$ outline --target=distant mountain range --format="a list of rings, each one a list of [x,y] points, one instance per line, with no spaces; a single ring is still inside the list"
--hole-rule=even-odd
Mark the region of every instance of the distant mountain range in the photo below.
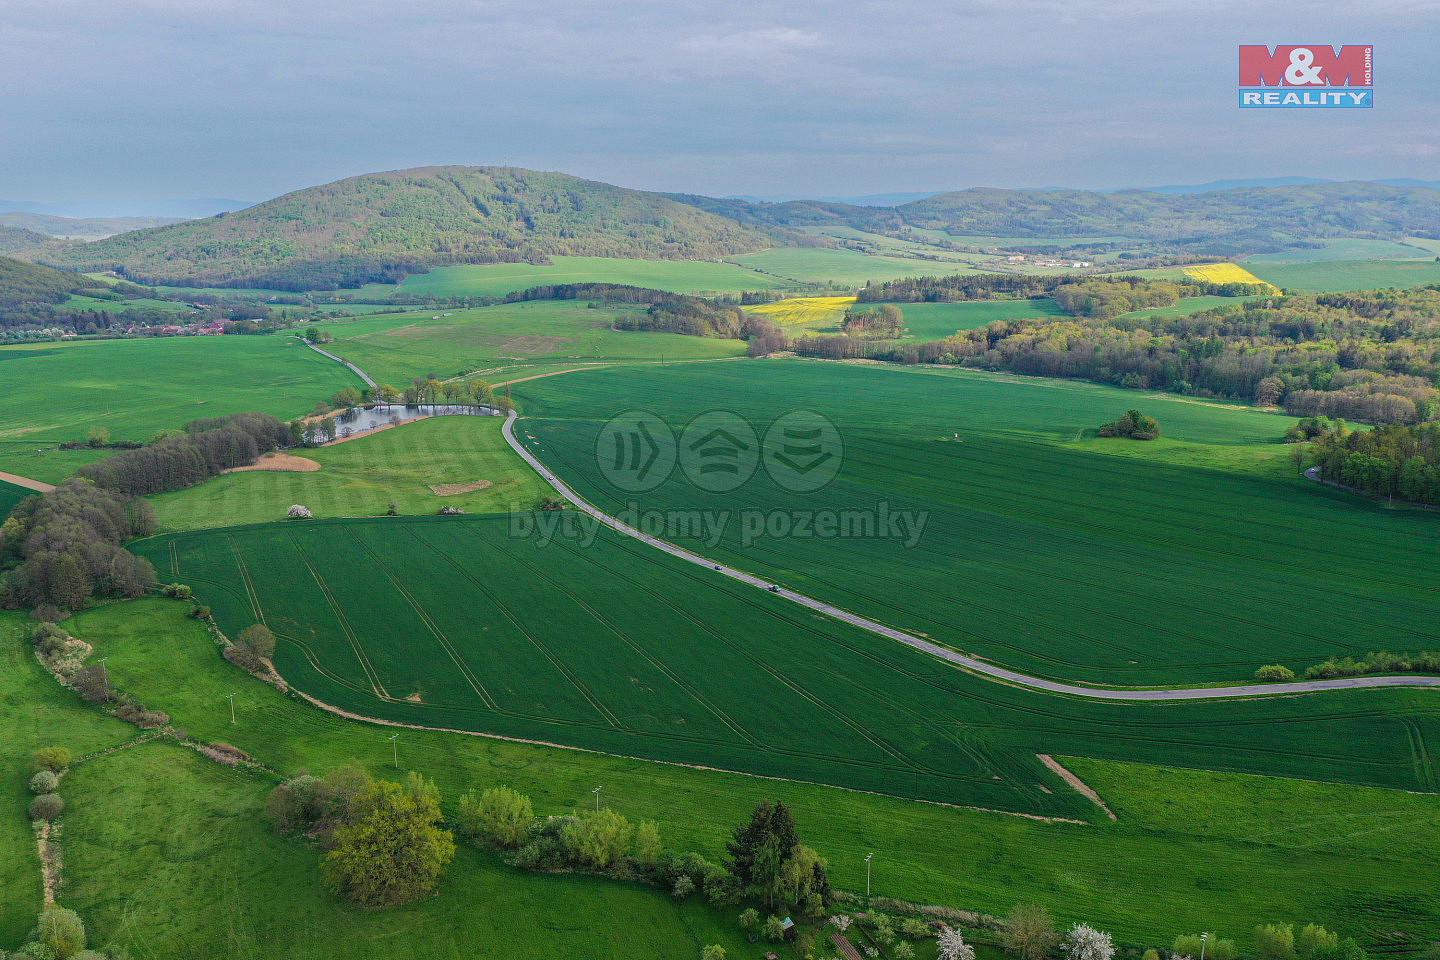
[[[814,200],[771,202],[637,191],[560,174],[494,167],[432,167],[355,177],[293,193],[231,213],[130,232],[89,243],[55,241],[16,251],[35,236],[0,236],[0,243],[30,260],[69,270],[110,270],[143,284],[329,289],[395,280],[445,264],[532,261],[568,255],[656,259],[713,259],[789,243],[826,244],[803,228],[840,227],[890,234],[918,227],[950,236],[1052,238],[1060,245],[1104,246],[1110,236],[1162,252],[1231,255],[1311,247],[1329,237],[1440,237],[1440,192],[1427,185],[1315,182],[1285,183],[1234,181],[1147,191],[1007,190],[981,188],[931,195],[891,206]]]
[[[45,202],[0,200],[0,213],[32,213],[60,217],[85,219],[132,218],[162,218],[170,220],[202,218],[225,212],[235,211],[252,205],[252,200],[212,199],[199,199],[104,200]]]
[[[74,218],[31,212],[0,213],[0,226],[25,229],[54,237],[94,240],[135,230],[181,222],[185,218],[171,217],[130,217]]]

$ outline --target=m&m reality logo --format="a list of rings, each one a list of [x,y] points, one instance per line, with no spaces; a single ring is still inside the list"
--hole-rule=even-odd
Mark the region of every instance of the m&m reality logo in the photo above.
[[[1369,45],[1345,45],[1336,50],[1329,45],[1278,45],[1272,49],[1265,45],[1240,45],[1239,50],[1239,106],[1245,108],[1373,108],[1373,48]]]

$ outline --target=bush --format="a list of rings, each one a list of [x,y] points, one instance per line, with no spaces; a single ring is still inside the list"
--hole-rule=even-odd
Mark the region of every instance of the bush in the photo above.
[[[166,726],[170,721],[169,715],[159,711],[151,711],[136,703],[127,703],[120,706],[115,712],[116,717],[127,722],[134,724],[142,729],[154,729]]]
[[[299,504],[295,504],[288,509],[286,515],[288,519],[313,519],[313,514],[309,508]]]
[[[1147,948],[1142,956],[1142,960],[1160,960],[1159,954],[1157,950],[1153,948]]]
[[[681,875],[676,881],[672,890],[672,895],[677,899],[686,899],[695,889],[695,882],[687,875]]]
[[[750,931],[759,923],[759,915],[757,909],[750,907],[744,910],[739,914],[738,923],[742,930]]]
[[[36,751],[32,754],[37,770],[46,769],[59,773],[71,763],[71,752],[65,747],[51,746]]]
[[[1238,954],[1233,940],[1211,937],[1206,941],[1204,953],[1206,960],[1235,960]],[[1199,935],[1191,934],[1177,937],[1171,949],[1176,956],[1186,956],[1198,959],[1201,954],[1201,939]]]
[[[75,911],[52,906],[41,913],[32,937],[34,941],[50,949],[56,957],[65,960],[74,956],[86,947],[86,936],[83,924]]]
[[[37,646],[48,640],[61,640],[68,639],[68,634],[62,629],[50,622],[40,622],[32,629],[29,637],[31,644]]]
[[[1110,935],[1083,924],[1075,924],[1065,938],[1064,949],[1068,960],[1112,960],[1115,950]]]
[[[30,616],[34,620],[52,624],[64,619],[67,615],[56,606],[47,602],[36,607],[31,611]]]
[[[459,803],[458,828],[463,838],[472,841],[484,838],[502,847],[511,848],[519,846],[526,837],[527,829],[534,818],[531,802],[529,798],[506,786],[498,786],[485,791],[477,800],[473,792],[463,795]]]
[[[466,512],[458,507],[448,505],[446,506],[442,506],[438,511],[438,515],[443,516],[455,516],[462,515]]]
[[[240,631],[236,638],[237,642],[248,647],[257,657],[267,659],[273,656],[275,648],[275,637],[268,627],[262,624],[256,623]]]
[[[56,773],[48,769],[37,771],[31,779],[29,785],[32,792],[38,794],[52,793],[58,788],[59,779]]]
[[[913,960],[915,953],[914,948],[909,942],[901,942],[892,947],[891,956],[896,960]]]
[[[1293,927],[1289,924],[1270,924],[1256,927],[1255,937],[1257,953],[1261,960],[1295,960],[1296,954]]]
[[[255,672],[261,669],[262,665],[259,659],[248,646],[238,645],[232,645],[225,648],[222,655],[228,661],[240,667],[248,672]]]
[[[167,597],[184,600],[191,599],[193,592],[191,588],[187,585],[179,583],[172,583],[162,587],[162,594]]]
[[[1268,682],[1276,682],[1293,680],[1295,675],[1292,669],[1279,664],[1261,666],[1255,673],[1255,679]]]
[[[725,960],[726,956],[726,952],[722,946],[713,944],[703,947],[701,955],[701,960]]]
[[[200,605],[195,607],[190,611],[189,616],[194,619],[199,620],[207,620],[212,616],[212,612],[210,606]]]
[[[626,854],[634,830],[625,817],[608,809],[575,817],[561,830],[560,838],[567,852],[574,861],[596,869],[605,869]],[[692,880],[691,889],[695,886]]]
[[[1056,946],[1060,938],[1046,910],[1039,905],[1017,905],[1011,909],[1006,919],[1002,939],[1006,952],[1023,960],[1041,960]]]
[[[1330,960],[1338,955],[1340,946],[1338,934],[1327,931],[1324,927],[1312,923],[1303,927],[1295,939],[1295,949],[1298,960]]]
[[[36,796],[29,805],[29,814],[32,820],[39,820],[50,821],[60,816],[64,809],[64,800],[56,793],[51,792]]]
[[[662,844],[657,824],[653,821],[645,821],[640,823],[636,831],[635,844],[635,860],[640,867],[646,870],[654,870],[658,862],[662,849]]]
[[[772,942],[779,942],[784,939],[785,931],[782,918],[778,916],[773,915],[765,919],[762,928],[762,935],[768,940]]]
[[[929,935],[929,929],[925,923],[916,917],[907,917],[901,922],[900,932],[906,937],[912,939],[918,939]]]

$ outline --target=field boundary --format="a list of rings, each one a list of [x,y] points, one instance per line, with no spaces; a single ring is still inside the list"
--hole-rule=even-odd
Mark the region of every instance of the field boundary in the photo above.
[[[512,409],[501,428],[508,445],[558,493],[596,521],[613,530],[683,560],[813,610],[831,618],[903,644],[981,676],[1044,693],[1112,701],[1178,701],[1230,699],[1269,696],[1289,696],[1359,688],[1416,687],[1440,688],[1440,676],[1383,676],[1194,688],[1113,688],[1091,687],[1033,676],[969,656],[781,586],[741,570],[724,565],[633,528],[589,503],[557,477],[514,436],[513,427],[519,416]]]
[[[1089,786],[1075,774],[1057,761],[1051,755],[1037,754],[1037,758],[1049,769],[1102,810],[1112,822],[1119,819],[1104,802],[1095,790]]]

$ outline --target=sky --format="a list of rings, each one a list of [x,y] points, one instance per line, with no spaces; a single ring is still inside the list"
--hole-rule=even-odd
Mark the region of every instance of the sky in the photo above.
[[[635,188],[716,195],[839,196],[988,186],[1110,188],[1281,176],[1440,179],[1440,0],[1368,0],[1364,3],[1233,0],[816,0],[809,2],[678,0],[609,3],[551,0],[4,0],[0,28],[0,199],[33,201],[199,197],[256,200],[361,173],[437,164],[509,165],[564,172]],[[1237,44],[1374,44],[1374,110],[1238,110]]]

